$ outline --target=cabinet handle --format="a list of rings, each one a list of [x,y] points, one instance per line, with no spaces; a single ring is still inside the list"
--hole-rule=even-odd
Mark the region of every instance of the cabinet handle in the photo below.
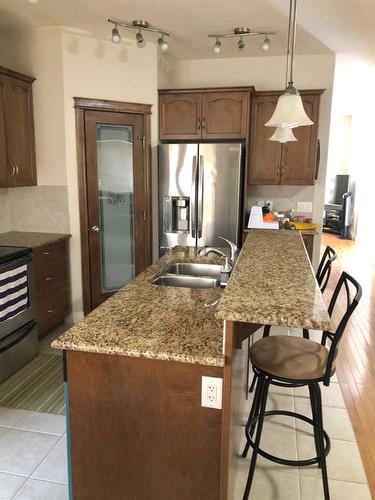
[[[45,250],[44,255],[50,255],[53,253],[50,251],[46,251]]]
[[[280,173],[280,167],[277,167],[277,175],[281,174]]]
[[[53,277],[46,277],[45,279],[46,281],[50,281],[54,279]]]
[[[15,175],[16,171],[16,169],[12,161],[10,163],[12,170],[10,175],[13,176]]]
[[[47,311],[49,314],[50,314],[56,311],[54,310],[56,309],[52,308]]]
[[[197,123],[197,127],[199,131],[201,126],[200,118],[198,118]]]
[[[285,171],[285,170],[284,166],[281,170],[281,175],[284,175]]]
[[[202,121],[202,129],[206,128],[205,127],[205,118],[203,118]]]
[[[19,169],[17,165],[15,165],[16,175],[18,175],[19,171]]]

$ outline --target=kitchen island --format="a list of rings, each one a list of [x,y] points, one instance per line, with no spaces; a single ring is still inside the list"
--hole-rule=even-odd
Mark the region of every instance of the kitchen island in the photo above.
[[[52,344],[55,348],[64,349],[65,373],[67,384],[70,454],[70,484],[72,496],[77,500],[106,498],[127,500],[194,499],[214,500],[231,498],[236,474],[239,423],[236,419],[245,395],[246,349],[242,348],[243,341],[263,324],[325,329],[329,326],[329,318],[299,233],[280,231],[251,230],[247,238],[228,285],[224,292],[219,288],[196,289],[154,285],[152,281],[172,262],[219,262],[216,257],[199,257],[195,249],[176,249],[163,257]],[[201,407],[201,376],[223,378],[223,409]]]

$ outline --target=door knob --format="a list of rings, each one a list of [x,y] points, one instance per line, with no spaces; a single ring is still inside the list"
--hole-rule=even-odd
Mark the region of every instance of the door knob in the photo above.
[[[99,227],[97,225],[93,225],[90,229],[90,231],[94,233],[98,233],[99,231]]]

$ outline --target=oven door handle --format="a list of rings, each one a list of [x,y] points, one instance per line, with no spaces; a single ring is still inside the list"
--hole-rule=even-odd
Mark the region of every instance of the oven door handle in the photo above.
[[[32,321],[23,327],[20,328],[17,333],[15,337],[14,338],[14,334],[11,334],[7,336],[4,340],[0,342],[0,354],[4,352],[12,347],[24,339],[32,330],[36,325],[36,321]]]

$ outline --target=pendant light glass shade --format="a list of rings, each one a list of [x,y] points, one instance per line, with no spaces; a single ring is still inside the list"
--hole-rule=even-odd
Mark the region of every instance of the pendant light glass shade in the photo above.
[[[270,120],[264,126],[272,127],[293,128],[295,127],[312,125],[313,123],[307,115],[305,111],[301,97],[297,89],[290,84],[279,98],[275,110]]]
[[[275,130],[274,134],[268,139],[271,141],[276,141],[282,143],[297,141],[297,139],[293,133],[292,128],[283,127],[277,127]]]

